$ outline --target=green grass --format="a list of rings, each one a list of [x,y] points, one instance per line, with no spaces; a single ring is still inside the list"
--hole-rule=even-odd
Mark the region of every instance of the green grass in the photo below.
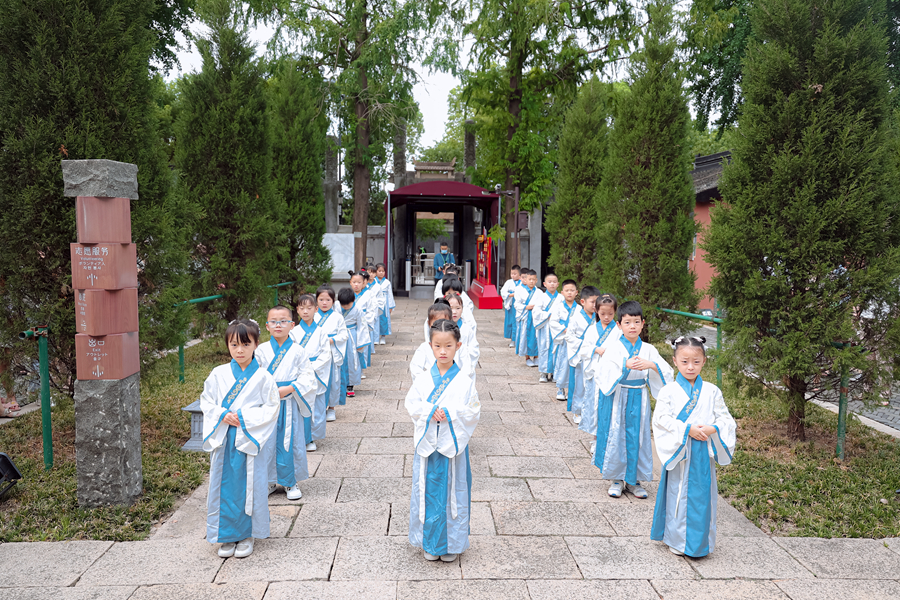
[[[0,427],[0,452],[8,453],[24,476],[0,502],[0,542],[74,540],[85,539],[122,541],[144,539],[158,520],[170,512],[177,501],[190,493],[201,483],[208,468],[208,455],[201,452],[181,452],[180,448],[190,436],[190,415],[180,409],[199,397],[205,379],[213,367],[229,360],[223,344],[217,337],[186,350],[186,384],[177,382],[177,355],[172,354],[159,361],[141,376],[141,417],[144,493],[132,507],[78,508],[76,493],[76,482],[74,405],[71,398],[56,396],[57,405],[53,410],[54,468],[44,471],[40,412],[30,413]]]

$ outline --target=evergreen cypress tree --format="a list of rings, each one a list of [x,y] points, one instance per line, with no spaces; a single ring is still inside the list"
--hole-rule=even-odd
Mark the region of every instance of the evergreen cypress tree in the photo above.
[[[175,156],[181,194],[196,203],[202,215],[194,228],[192,264],[194,296],[206,296],[219,293],[226,295],[222,303],[206,305],[205,310],[220,313],[228,322],[245,313],[262,295],[266,285],[276,283],[284,258],[284,223],[286,212],[283,199],[278,196],[271,182],[271,149],[269,123],[262,67],[249,40],[245,27],[240,25],[228,0],[213,0],[205,5],[200,14],[210,31],[208,37],[196,40],[203,60],[202,70],[185,78],[181,91],[182,101],[175,129],[177,138]]]
[[[328,122],[322,104],[324,83],[320,74],[311,68],[306,68],[293,58],[285,57],[278,66],[269,88],[269,102],[272,130],[273,179],[277,192],[285,199],[286,205],[283,222],[287,232],[288,259],[282,263],[281,281],[299,281],[293,290],[294,297],[331,279],[330,254],[322,242],[325,231],[325,210],[322,178]]]
[[[186,254],[176,224],[181,218],[181,209],[168,194],[171,181],[156,129],[148,64],[157,39],[151,28],[154,0],[109,0],[89,2],[74,0],[4,0],[0,5],[0,189],[0,236],[7,251],[0,263],[0,352],[18,351],[15,364],[30,368],[36,358],[37,346],[20,343],[15,334],[34,325],[50,324],[51,375],[55,387],[71,392],[74,381],[74,353],[75,315],[69,244],[76,240],[74,199],[64,197],[60,159],[105,159],[137,163],[140,199],[132,202],[132,230],[140,265],[139,284],[142,349],[148,357],[154,349],[176,346],[183,334],[187,312],[172,309],[173,300],[184,297]]]
[[[720,184],[724,202],[712,212],[712,223],[704,244],[708,259],[718,272],[712,282],[712,292],[728,311],[724,329],[730,341],[725,357],[733,368],[751,372],[765,383],[780,385],[789,410],[788,431],[796,439],[804,439],[805,401],[825,389],[835,389],[841,368],[860,370],[862,374],[850,388],[884,389],[893,352],[890,327],[896,323],[898,278],[898,209],[895,167],[891,161],[897,145],[891,137],[883,3],[854,0],[761,0],[750,15],[756,36],[748,48],[743,77],[744,105],[731,163]],[[853,342],[857,347],[834,347],[833,342]]]
[[[688,138],[690,118],[684,93],[681,67],[677,59],[671,6],[662,4],[648,8],[651,19],[642,49],[633,60],[630,70],[631,92],[618,103],[615,123],[609,138],[608,156],[596,201],[601,226],[596,229],[602,288],[625,298],[639,301],[644,308],[649,330],[666,321],[680,322],[653,310],[655,306],[692,311],[697,306],[698,295],[694,288],[694,275],[687,267],[696,228],[692,215],[695,199],[689,172],[691,160]]]
[[[598,221],[593,199],[602,177],[603,164],[607,156],[608,123],[612,115],[613,87],[594,76],[580,88],[576,102],[568,111],[559,141],[559,168],[555,199],[548,209],[546,223],[550,241],[550,255],[548,261],[561,281],[568,278],[574,279],[580,286],[599,283],[600,274],[596,256],[596,238],[593,227]]]

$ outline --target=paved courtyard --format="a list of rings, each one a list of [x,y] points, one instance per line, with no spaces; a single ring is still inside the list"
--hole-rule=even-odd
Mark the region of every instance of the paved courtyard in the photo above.
[[[386,346],[379,346],[366,380],[328,428],[328,436],[309,457],[311,479],[301,484],[303,500],[290,503],[281,491],[271,496],[272,538],[258,542],[252,557],[221,559],[204,537],[206,486],[200,488],[145,542],[8,543],[0,546],[0,599],[244,599],[248,600],[457,598],[474,599],[618,599],[639,600],[721,598],[817,600],[900,599],[900,540],[770,538],[720,498],[717,543],[713,555],[697,560],[676,556],[648,537],[656,489],[651,483],[649,500],[610,499],[596,469],[590,465],[589,439],[570,422],[552,384],[538,384],[536,369],[526,368],[502,338],[502,311],[476,311],[481,357],[477,385],[482,405],[481,420],[470,446],[473,474],[472,547],[455,563],[428,562],[407,541],[412,458],[412,425],[402,403],[411,382],[407,363],[420,342],[428,301],[397,299],[394,334]]]

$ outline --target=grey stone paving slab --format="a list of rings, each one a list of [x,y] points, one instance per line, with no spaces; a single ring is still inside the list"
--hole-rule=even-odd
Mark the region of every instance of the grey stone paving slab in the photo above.
[[[393,410],[389,411],[385,410],[377,410],[371,409],[367,411],[366,418],[366,423],[401,423],[410,422],[411,418],[409,414],[406,410]]]
[[[402,409],[404,401],[406,397],[406,393],[404,392],[389,390],[378,390],[375,395],[375,399],[378,401],[398,400],[396,408],[398,410]],[[385,405],[385,409],[390,408]]]
[[[602,475],[599,469],[593,465],[592,459],[590,457],[586,458],[566,458],[564,459],[573,476],[577,479],[589,479],[598,480],[602,479]],[[607,488],[610,486],[607,483]]]
[[[543,430],[539,426],[533,425],[501,425],[479,424],[476,429],[473,438],[478,437],[506,438],[515,437],[534,437],[541,438],[545,437]]]
[[[554,385],[552,392],[555,398],[551,400],[541,399],[536,401],[528,400],[523,400],[521,403],[527,412],[532,412],[546,414],[565,414],[567,405],[565,401],[555,400],[556,389]]]
[[[696,575],[684,558],[673,555],[664,544],[651,543],[649,536],[644,537],[567,537],[565,540],[585,579],[695,579]]]
[[[346,407],[342,410],[351,410],[355,412],[368,412],[369,410],[388,411],[392,411],[403,410],[403,404],[401,400],[395,399],[380,399],[378,396],[370,397],[360,398],[348,398]],[[338,407],[337,414],[339,418],[341,409],[343,407]]]
[[[581,579],[581,574],[562,537],[506,536],[470,536],[470,549],[462,555],[462,572],[464,579],[520,579],[524,577],[528,579]]]
[[[749,579],[771,579],[810,578],[814,575],[805,568],[772,540],[763,538],[719,537],[714,551],[707,557],[700,559],[689,559],[692,565],[704,579],[731,579],[737,577]],[[662,549],[666,547],[661,543],[657,543]]]
[[[893,580],[825,580],[813,579],[797,580],[786,579],[773,582],[793,600],[897,600],[900,596],[900,582]]]
[[[409,503],[411,495],[411,479],[405,478],[344,478],[337,499],[337,503],[356,502],[384,502],[391,503],[404,501]]]
[[[486,409],[485,405],[482,405],[482,409],[479,418],[479,425],[503,425],[499,412],[487,410]],[[503,413],[506,414],[525,414],[523,413]]]
[[[500,535],[596,535],[611,536],[617,534],[594,503],[571,502],[524,502],[518,503],[492,502],[492,510],[497,530]]]
[[[336,414],[336,422],[341,422],[345,423],[350,422],[362,422],[365,420],[369,407],[362,407],[355,404],[348,406],[338,406],[335,408]]]
[[[514,502],[533,501],[534,499],[525,480],[512,478],[488,477],[473,477],[472,488],[472,500],[478,502],[492,502],[497,501]]]
[[[630,502],[626,503],[616,502],[602,502],[597,505],[615,531],[615,535],[630,537],[650,535],[654,505],[643,502]],[[604,481],[603,494],[609,497],[606,491],[606,486]]]
[[[868,539],[783,538],[777,537],[772,540],[781,547],[819,578],[850,579],[884,579],[885,574],[892,573],[900,578],[900,556],[886,547],[883,541]]]
[[[660,600],[648,581],[627,580],[609,581],[593,580],[589,581],[538,580],[526,582],[531,600],[626,600]]]
[[[376,437],[391,437],[392,423],[343,423],[335,421],[327,424],[327,436],[333,438],[353,438]]]
[[[558,502],[575,500],[589,502],[616,502],[622,504],[631,503],[631,499],[626,497],[615,499],[608,496],[607,492],[609,485],[607,481],[583,479],[566,480],[554,479],[542,479],[528,478],[527,482],[533,496],[537,501],[554,501]]]
[[[215,579],[215,583],[232,582],[326,580],[333,561],[339,538],[285,538],[279,539],[256,540],[253,554],[243,559],[230,558],[225,561]]]
[[[717,580],[692,581],[684,580],[655,580],[651,583],[658,593],[660,597],[666,600],[695,600],[699,598],[713,598],[725,600],[790,600],[773,582],[763,581]]]
[[[364,438],[358,449],[358,454],[363,455],[400,455],[410,453],[415,449],[411,438],[387,437],[389,438]]]
[[[313,477],[316,475],[317,471],[322,459],[323,455],[317,452],[307,452],[307,462],[309,477]]]
[[[590,455],[578,440],[521,438],[511,438],[509,441],[517,456],[543,456],[585,458],[589,458]]]
[[[82,575],[77,585],[144,585],[186,583],[211,583],[223,562],[216,554],[218,546],[199,540],[173,539],[121,542],[115,544]]]
[[[298,483],[298,485],[303,495],[301,499],[297,501],[291,501],[287,499],[284,491],[279,488],[279,491],[269,497],[269,506],[282,505],[293,506],[298,504],[319,503],[331,503],[335,502],[341,485],[341,479],[337,478],[314,477]]]
[[[514,412],[505,412],[499,414],[503,425],[525,425],[548,426],[566,426],[569,422],[563,413],[546,413],[524,412],[520,413]]]
[[[485,502],[473,502],[470,523],[470,535],[496,535],[490,505]],[[410,505],[408,501],[392,503],[391,508],[389,535],[394,536],[408,536],[409,531]]]
[[[511,445],[507,438],[489,438],[480,437],[471,439],[468,445],[470,450],[470,455],[493,456],[511,456],[515,454]]]
[[[211,584],[163,585],[140,587],[129,600],[261,600],[266,593],[268,582],[259,582]]]
[[[362,438],[333,438],[327,437],[316,441],[317,447],[315,454],[319,456],[323,455],[338,454],[356,454]],[[381,438],[372,438],[376,440]]]
[[[593,437],[588,433],[580,430],[576,427],[572,427],[571,425],[565,425],[561,426],[542,426],[541,428],[544,433],[544,437],[550,438],[569,439],[579,439],[588,441],[592,441]]]
[[[352,535],[356,536],[387,535],[388,522],[390,514],[390,504],[385,502],[344,502],[332,504],[313,504],[305,505],[299,515],[289,537],[326,537]]]
[[[717,532],[719,536],[736,537],[766,537],[766,534],[757,527],[739,511],[720,496],[717,505]]]
[[[55,586],[64,587],[73,585],[84,572],[112,547],[112,542],[104,541],[74,541],[61,543],[45,542],[16,542],[0,544],[0,565],[4,565],[0,572],[0,587],[41,586],[51,587]]]
[[[407,423],[394,423],[392,428],[391,437],[403,437],[412,438],[414,433],[414,426],[411,421]]]
[[[28,587],[6,588],[0,587],[0,597],[11,600],[128,600],[137,588],[133,586],[86,586],[84,587]]]
[[[517,457],[493,456],[488,458],[492,477],[524,477],[547,478],[572,478],[573,475],[563,459],[558,457]]]
[[[388,531],[388,535],[393,536],[408,536],[409,530],[410,507],[409,500],[405,502],[399,501],[391,504],[390,521]]]
[[[373,580],[382,581],[431,580],[461,579],[461,572],[458,560],[451,563],[444,563],[440,561],[431,562],[424,559],[422,550],[411,546],[405,536],[387,536],[385,537],[342,537],[338,547],[330,577],[331,581]]]
[[[287,536],[296,517],[300,510],[300,506],[296,501],[291,505],[278,505],[269,507],[270,513],[270,538],[279,538]]]
[[[529,600],[529,595],[525,581],[508,580],[504,581],[478,580],[474,581],[398,582],[397,600],[448,599],[485,600]]]
[[[403,477],[403,456],[393,455],[358,455],[338,455],[324,456],[317,472],[320,477]]]
[[[351,582],[333,581],[311,581],[305,582],[285,581],[270,584],[264,600],[345,600],[349,599],[370,600],[395,600],[397,596],[397,582],[389,581],[355,581]]]
[[[525,412],[525,409],[520,401],[487,398],[481,399],[483,407],[489,408],[491,411],[504,412]]]
[[[205,539],[205,533],[207,514],[207,504],[208,482],[204,481],[185,501],[175,512],[167,518],[156,531],[152,533],[149,539],[161,539],[192,538],[201,540]]]

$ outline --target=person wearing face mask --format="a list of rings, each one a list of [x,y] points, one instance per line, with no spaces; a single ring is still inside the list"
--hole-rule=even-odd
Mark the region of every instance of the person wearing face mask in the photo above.
[[[442,242],[440,246],[440,253],[435,255],[434,260],[434,276],[435,282],[443,278],[445,268],[449,265],[455,264],[455,258],[453,253],[449,252],[449,248],[447,242]]]

